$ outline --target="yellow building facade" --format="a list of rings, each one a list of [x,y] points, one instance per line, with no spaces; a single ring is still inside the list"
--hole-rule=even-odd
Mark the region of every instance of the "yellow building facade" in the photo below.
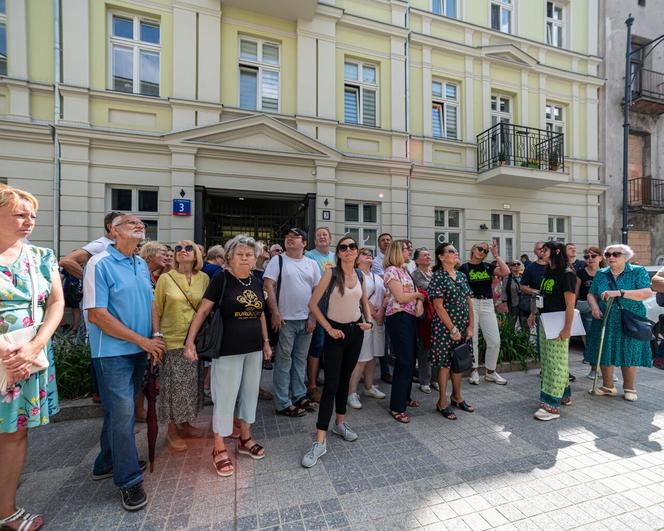
[[[211,245],[242,231],[268,241],[277,240],[289,226],[329,226],[336,238],[348,231],[372,248],[379,232],[410,238],[419,247],[450,239],[466,251],[477,241],[496,237],[507,259],[529,251],[536,240],[557,238],[583,245],[598,243],[598,198],[605,188],[599,180],[598,129],[598,0],[555,1],[495,0],[338,0],[334,1],[186,0],[8,0],[0,3],[0,51],[7,57],[3,70],[0,62],[0,179],[37,194],[42,206],[34,241],[67,252],[100,235],[103,214],[112,209],[137,213],[147,222],[149,236],[168,243],[191,237]]]

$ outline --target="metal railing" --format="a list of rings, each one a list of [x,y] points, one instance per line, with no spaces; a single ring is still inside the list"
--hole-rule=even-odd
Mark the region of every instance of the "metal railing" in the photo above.
[[[639,97],[645,97],[663,101],[664,103],[664,73],[651,70],[649,69],[641,68],[635,72],[632,88],[632,99],[635,99]]]
[[[487,130],[477,135],[477,171],[482,172],[498,166],[504,165],[554,171],[564,171],[564,134],[535,128],[506,123],[498,123]]]
[[[659,209],[664,209],[664,180],[660,179],[654,179],[650,177],[637,178],[629,179],[628,184],[629,207],[635,207]]]

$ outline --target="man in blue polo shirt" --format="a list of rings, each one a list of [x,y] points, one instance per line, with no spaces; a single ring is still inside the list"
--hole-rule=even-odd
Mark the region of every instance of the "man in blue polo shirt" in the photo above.
[[[145,236],[145,225],[137,216],[123,215],[113,219],[110,235],[115,242],[89,260],[85,268],[83,308],[86,312],[93,367],[97,377],[102,404],[105,415],[100,441],[101,450],[94,464],[93,479],[104,479],[112,476],[121,493],[123,507],[129,511],[139,510],[147,504],[147,497],[142,486],[145,462],[139,462],[134,437],[135,411],[135,398],[140,388],[148,360],[158,361],[165,351],[165,344],[160,334],[153,334],[151,312],[153,296],[149,272],[146,262],[134,254],[135,247]]]

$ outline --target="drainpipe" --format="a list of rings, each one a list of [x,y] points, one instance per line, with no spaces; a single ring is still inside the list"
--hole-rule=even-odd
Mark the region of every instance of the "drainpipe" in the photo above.
[[[58,259],[60,256],[60,206],[61,154],[58,129],[61,113],[60,82],[61,82],[61,42],[60,19],[60,0],[53,0],[54,30],[54,116],[52,128],[52,134],[54,149],[53,195],[53,250]]]
[[[409,74],[410,52],[410,42],[411,38],[410,31],[410,0],[408,2],[405,18],[405,26],[408,31],[405,46],[405,117],[407,138],[406,139],[406,157],[409,161],[411,156],[410,120],[409,103],[410,83]],[[407,209],[406,216],[406,238],[411,239],[410,220],[411,192],[411,187],[412,163],[407,177],[406,204]]]

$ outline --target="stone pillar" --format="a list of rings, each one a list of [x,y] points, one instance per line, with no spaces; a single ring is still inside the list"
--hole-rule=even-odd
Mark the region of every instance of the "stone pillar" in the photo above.
[[[89,188],[90,144],[89,139],[73,137],[61,139],[61,177],[60,218],[62,249],[63,253],[82,247],[92,239],[99,237],[106,205],[103,190],[101,197]],[[88,227],[94,228],[89,232]]]
[[[168,187],[160,188],[160,204],[163,200],[168,202],[168,214],[171,218],[170,225],[170,237],[165,240],[173,242],[184,239],[193,239],[195,214],[197,206],[195,188],[196,156],[197,150],[193,148],[177,146],[171,146],[171,176],[170,197],[162,197],[162,190],[169,191]],[[185,193],[183,198],[192,200],[192,215],[186,217],[172,216],[172,200],[181,198],[180,193],[182,189]]]
[[[316,161],[316,225],[323,225],[329,227],[333,237],[333,241],[337,240],[344,232],[342,224],[337,222],[335,214],[336,202],[336,162],[322,161]],[[330,211],[330,219],[323,219],[323,211]]]
[[[62,41],[62,82],[64,86],[61,91],[62,97],[62,119],[67,122],[89,124],[89,96],[88,92],[90,75],[89,70],[90,59],[89,54],[89,0],[68,0],[62,3],[62,11],[61,15],[62,29],[61,35]],[[72,87],[69,90],[66,86]]]
[[[173,8],[173,100],[196,100],[196,40],[197,36],[196,13],[190,8],[176,4]],[[195,110],[193,106],[180,105],[173,101],[173,109],[172,126],[173,130],[179,130],[194,127],[195,123]]]
[[[197,99],[207,103],[220,104],[221,88],[221,11],[216,13],[200,12],[198,16],[199,20],[198,35],[199,33],[198,58],[198,90]],[[219,122],[220,114],[218,109],[207,109],[199,107],[197,125],[201,126]]]
[[[20,83],[14,80],[27,81],[28,77],[27,23],[27,13],[26,0],[12,0],[7,7],[7,27],[8,77],[13,79],[6,82],[9,94],[9,115],[25,120],[30,118],[30,92],[28,86],[24,83]]]

